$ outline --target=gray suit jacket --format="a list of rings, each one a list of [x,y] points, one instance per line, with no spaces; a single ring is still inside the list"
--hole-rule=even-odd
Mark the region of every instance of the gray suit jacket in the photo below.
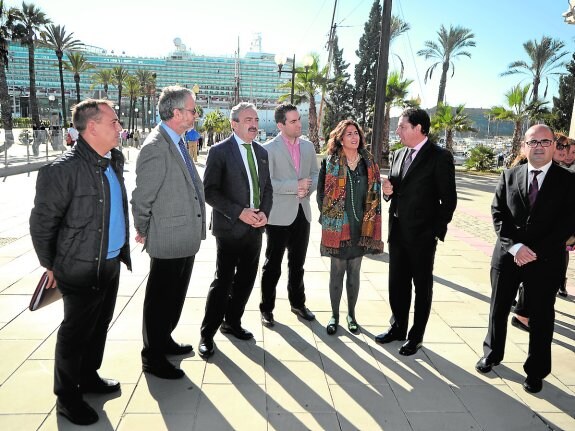
[[[194,165],[191,176],[178,149],[161,126],[157,126],[146,139],[138,157],[136,168],[137,178],[131,201],[135,228],[139,234],[146,237],[145,247],[151,257],[166,259],[187,257],[195,255],[199,249],[201,240],[206,238],[206,217],[203,185]]]
[[[306,140],[300,139],[300,171],[298,175],[288,150],[280,134],[268,142],[264,146],[268,153],[270,174],[273,190],[273,204],[269,218],[268,223],[272,225],[287,226],[291,224],[297,216],[300,202],[307,220],[311,222],[310,194],[301,200],[297,196],[298,180],[304,178],[312,178],[312,183],[309,191],[316,191],[318,178],[318,167],[316,154],[313,144]]]

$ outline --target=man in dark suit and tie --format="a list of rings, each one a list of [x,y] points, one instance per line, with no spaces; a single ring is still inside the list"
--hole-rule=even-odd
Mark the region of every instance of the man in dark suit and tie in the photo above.
[[[453,157],[451,153],[429,141],[430,118],[425,110],[409,108],[402,113],[399,119],[397,133],[405,147],[395,152],[390,162],[389,179],[383,179],[382,189],[385,201],[391,200],[389,212],[389,300],[392,313],[390,330],[375,337],[376,342],[383,343],[409,338],[399,349],[400,354],[405,356],[414,355],[421,346],[430,312],[432,299],[434,257],[438,239],[443,242],[457,202]],[[415,291],[414,320],[411,330],[407,333],[413,281]]]
[[[136,231],[136,241],[144,245],[151,258],[143,311],[143,335],[144,347],[141,353],[144,371],[161,378],[176,379],[184,376],[184,372],[167,360],[166,355],[180,355],[190,353],[193,349],[190,344],[179,344],[174,341],[171,334],[176,327],[182,312],[196,254],[206,234],[204,193],[202,183],[181,136],[184,132],[192,127],[196,119],[195,96],[191,90],[178,86],[164,87],[158,103],[159,114],[162,121],[148,136],[138,158],[136,168],[136,187],[132,195],[132,209]]]
[[[539,124],[527,130],[522,148],[528,163],[504,171],[497,186],[492,206],[492,215],[497,238],[491,261],[491,278],[492,292],[488,331],[483,344],[484,356],[476,363],[476,370],[486,374],[503,360],[508,319],[512,302],[522,281],[526,307],[530,310],[528,355],[523,367],[527,376],[522,386],[527,392],[536,393],[542,389],[542,381],[551,371],[551,346],[554,328],[554,307],[556,294],[561,283],[565,267],[565,242],[575,230],[575,194],[564,192],[575,188],[575,174],[553,163],[552,158],[555,149],[553,132],[547,125]]]
[[[216,275],[207,296],[205,314],[201,327],[201,338],[198,351],[201,357],[207,358],[215,352],[213,338],[219,326],[222,333],[230,334],[240,339],[247,340],[254,336],[241,326],[241,320],[256,278],[262,242],[262,234],[272,207],[273,192],[270,176],[267,151],[254,141],[258,131],[258,118],[254,104],[242,102],[231,109],[230,117],[233,133],[229,138],[210,148],[204,175],[204,183],[206,202],[212,206],[211,228],[217,244]]]

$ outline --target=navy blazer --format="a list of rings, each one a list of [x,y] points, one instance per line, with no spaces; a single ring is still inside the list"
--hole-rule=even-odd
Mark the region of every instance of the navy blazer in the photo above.
[[[563,262],[566,241],[575,231],[575,194],[569,191],[575,190],[575,173],[556,165],[552,162],[539,191],[533,209],[530,208],[528,193],[528,165],[524,164],[504,171],[499,180],[491,207],[494,226],[497,236],[497,240],[491,262],[492,267],[499,269],[506,263],[513,263],[513,256],[507,252],[514,244],[521,243],[527,246],[536,253],[538,261]]]
[[[454,163],[452,153],[428,141],[421,148],[403,179],[401,177],[401,167],[411,148],[405,147],[393,153],[390,163],[389,179],[393,186],[393,194],[389,197],[384,196],[385,201],[391,199],[391,203],[389,211],[389,233],[398,215],[406,240],[415,242],[425,239],[433,239],[437,238],[443,241],[447,231],[447,225],[451,220],[457,204]]]
[[[210,148],[204,174],[205,201],[213,208],[210,227],[214,236],[239,238],[245,235],[252,227],[239,219],[242,209],[250,207],[250,188],[248,176],[237,142],[233,135]],[[257,160],[260,191],[260,211],[263,211],[268,219],[272,207],[273,191],[270,176],[267,151],[259,144],[251,142]]]

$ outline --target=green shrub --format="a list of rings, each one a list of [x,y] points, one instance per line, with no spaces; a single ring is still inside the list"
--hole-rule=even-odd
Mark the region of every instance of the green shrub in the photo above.
[[[13,118],[13,127],[16,128],[31,128],[32,126],[32,119],[27,117],[20,117],[16,118]]]
[[[494,151],[490,148],[483,145],[479,145],[470,150],[469,157],[464,164],[467,168],[476,170],[481,171],[486,171],[492,169],[495,163],[495,155]]]

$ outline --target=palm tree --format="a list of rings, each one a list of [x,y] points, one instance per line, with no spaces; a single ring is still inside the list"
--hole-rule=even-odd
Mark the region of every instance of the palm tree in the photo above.
[[[127,77],[129,76],[129,72],[121,66],[115,66],[112,70],[112,84],[116,86],[118,90],[118,112],[120,113],[122,112],[121,103],[122,89]]]
[[[141,100],[142,124],[142,129],[145,129],[145,124],[149,124],[149,118],[146,122],[147,111],[144,102],[144,98],[147,94],[147,90],[150,86],[154,78],[152,72],[148,70],[144,69],[137,69],[135,75],[139,82],[141,91],[140,90]]]
[[[541,113],[545,102],[535,101],[529,104],[527,98],[531,85],[530,83],[524,86],[518,84],[510,89],[505,95],[508,107],[500,106],[495,106],[490,110],[490,114],[494,119],[514,122],[514,130],[512,140],[512,147],[510,161],[514,160],[520,152],[521,139],[522,133],[522,126],[523,122],[527,121],[531,118],[536,117]]]
[[[73,38],[73,32],[67,34],[64,26],[50,24],[45,27],[45,30],[42,34],[42,45],[54,50],[58,59],[58,64],[60,79],[62,106],[61,105],[62,113],[63,123],[67,124],[65,93],[63,73],[63,55],[65,51],[67,51],[81,48],[84,45],[78,40]]]
[[[392,107],[399,106],[403,106],[407,104],[406,98],[408,93],[408,88],[414,80],[402,79],[401,73],[397,72],[392,72],[388,77],[387,82],[385,103],[385,110],[383,126],[383,143],[382,148],[383,160],[383,164],[387,165],[389,152],[390,112]]]
[[[229,127],[229,121],[218,109],[207,114],[206,115],[204,120],[203,125],[208,134],[208,146],[214,145],[214,133],[219,134],[224,132],[226,128],[226,121]]]
[[[439,103],[435,113],[431,120],[431,126],[436,131],[441,130],[445,130],[445,143],[446,149],[453,153],[453,133],[457,131],[461,132],[470,131],[476,132],[476,129],[472,127],[472,120],[464,113],[465,107],[463,104],[457,106],[454,111],[451,106],[441,103]]]
[[[135,116],[136,101],[141,92],[140,82],[138,80],[135,76],[128,76],[125,81],[126,89],[128,93],[129,97],[129,111],[130,115],[129,120],[129,130],[134,130],[136,125],[136,114]]]
[[[543,97],[546,97],[548,88],[548,75],[560,75],[564,73],[563,69],[567,64],[560,60],[568,54],[562,41],[543,36],[540,42],[536,40],[524,42],[523,46],[529,58],[530,63],[521,60],[512,62],[508,67],[507,71],[502,73],[501,76],[517,74],[526,74],[532,76],[532,102],[538,100],[539,92],[539,86],[542,80],[545,79],[545,89]]]
[[[8,44],[10,40],[15,39],[21,36],[24,29],[23,26],[15,24],[17,10],[14,8],[6,8],[3,0],[0,0],[0,102],[2,127],[5,132],[5,140],[4,144],[0,146],[0,152],[7,151],[9,147],[13,145],[14,139],[13,134],[12,111],[12,103],[9,92],[7,82],[6,71],[9,66],[9,55]]]
[[[417,52],[418,55],[425,57],[426,60],[431,59],[438,60],[427,69],[424,80],[432,79],[432,75],[437,66],[441,65],[442,71],[440,80],[437,104],[444,102],[447,78],[447,74],[450,68],[452,69],[451,77],[454,77],[454,66],[453,59],[462,56],[471,57],[471,54],[464,49],[470,47],[475,47],[474,35],[469,28],[457,27],[450,26],[449,32],[442,24],[438,32],[438,43],[434,41],[424,41],[425,48]]]
[[[92,75],[91,79],[93,83],[90,88],[91,89],[95,88],[96,85],[102,85],[105,93],[106,94],[105,98],[108,98],[108,90],[109,86],[112,82],[112,73],[113,73],[111,69],[100,69]]]
[[[88,62],[86,58],[82,53],[73,52],[71,53],[67,53],[68,61],[64,63],[64,68],[69,72],[73,73],[76,87],[76,103],[80,103],[81,96],[80,91],[80,74],[84,72],[94,68],[95,66]]]
[[[31,3],[22,2],[22,9],[16,11],[16,20],[23,25],[26,31],[24,36],[20,39],[23,45],[27,46],[28,50],[29,73],[30,93],[29,98],[33,126],[39,127],[40,123],[39,112],[36,91],[35,66],[34,55],[37,38],[37,34],[41,32],[41,27],[52,21],[37,7]]]
[[[312,64],[307,68],[305,73],[298,73],[295,78],[294,87],[294,103],[297,105],[305,102],[309,102],[309,113],[308,117],[309,127],[309,136],[310,140],[314,145],[317,153],[320,149],[319,144],[319,133],[318,120],[316,108],[315,97],[320,90],[327,86],[330,81],[327,77],[327,65],[320,69],[319,64],[319,55],[313,53],[311,56],[313,60]],[[279,88],[286,90],[291,88],[291,82],[289,81],[280,85]],[[279,102],[290,99],[291,93],[280,95]]]
[[[411,29],[410,25],[402,20],[401,18],[395,15],[391,15],[390,32],[390,44],[399,36],[405,33]],[[399,60],[400,64],[401,75],[403,75],[404,67],[403,61],[399,55],[393,53],[394,56]]]

